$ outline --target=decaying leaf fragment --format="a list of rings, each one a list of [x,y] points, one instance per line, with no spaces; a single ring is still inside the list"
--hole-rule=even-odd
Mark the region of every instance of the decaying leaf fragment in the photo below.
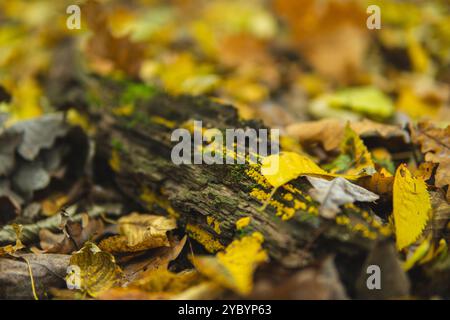
[[[421,150],[425,155],[425,160],[438,164],[438,165],[435,177],[437,187],[443,187],[450,184],[450,125],[443,129],[436,127],[427,121],[422,123],[419,123],[417,127],[411,127],[412,133],[412,138],[413,142],[418,144],[421,146]],[[450,201],[450,187],[446,194],[447,201]]]
[[[65,227],[70,233],[70,238],[64,233],[54,233],[47,229],[42,229],[39,231],[40,245],[43,250],[48,253],[56,253],[67,254],[79,249],[75,246],[81,247],[86,241],[93,241],[104,232],[104,223],[99,219],[90,219],[87,217],[88,219],[86,224],[68,221]]]
[[[224,251],[220,252],[214,257],[205,256],[193,258],[194,265],[198,271],[207,277],[223,286],[236,292],[242,295],[247,295],[252,291],[253,285],[253,274],[257,266],[268,259],[267,253],[262,249],[263,237],[260,233],[256,232],[251,235],[233,241]]]
[[[358,180],[358,184],[367,189],[377,194],[382,195],[391,195],[393,190],[394,177],[388,171],[383,168],[380,172],[376,172],[371,176],[363,177]]]
[[[360,137],[352,129],[348,123],[345,128],[344,138],[341,143],[340,148],[340,154],[337,159],[333,162],[333,168],[332,172],[335,173],[360,176],[373,174],[375,171],[374,164],[370,154]]]
[[[116,264],[114,256],[109,253],[102,251],[92,242],[87,242],[82,249],[72,255],[70,259],[68,271],[66,278],[66,282],[69,288],[76,288],[81,290],[94,297],[96,297],[110,288],[118,281],[121,270]]]
[[[366,202],[372,202],[380,198],[379,196],[361,187],[351,183],[344,178],[338,177],[330,181],[324,179],[313,177],[307,177],[307,178],[314,188],[310,190],[311,196],[317,201],[321,203],[319,212],[323,217],[330,218],[334,218],[339,211],[339,206],[357,201]]]
[[[133,213],[118,220],[120,235],[111,237],[104,240],[99,245],[101,249],[110,252],[135,252],[170,245],[169,241],[167,237],[167,232],[176,228],[176,221],[174,219],[161,216]]]
[[[8,245],[1,247],[0,248],[0,257],[6,255],[10,254],[14,254],[17,251],[24,248],[24,246],[21,241],[22,227],[21,225],[13,224],[12,226],[16,235],[16,241],[15,245]]]
[[[326,151],[330,151],[338,148],[343,140],[346,126],[345,121],[340,120],[338,119],[330,118],[316,121],[311,121],[296,123],[291,125],[286,128],[287,133],[291,136],[299,140],[302,144],[305,143],[321,142]],[[407,133],[398,126],[384,124],[365,119],[361,121],[351,122],[350,125],[351,129],[361,137],[380,137],[385,139],[394,138],[400,138],[409,143],[409,137]]]
[[[413,177],[405,165],[401,165],[396,171],[393,190],[393,210],[398,250],[401,250],[415,242],[422,233],[430,217],[431,209],[431,205],[429,196],[425,182],[422,179]]]

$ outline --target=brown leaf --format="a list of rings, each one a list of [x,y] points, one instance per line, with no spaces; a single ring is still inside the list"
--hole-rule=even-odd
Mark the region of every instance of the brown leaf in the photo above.
[[[104,240],[99,244],[99,247],[108,252],[136,252],[170,245],[167,235],[167,232],[176,228],[176,222],[174,219],[161,216],[151,215],[145,214],[133,213],[118,220],[119,223],[120,235],[111,237]]]
[[[438,164],[438,165],[435,177],[435,185],[440,188],[450,185],[450,125],[443,129],[435,126],[429,122],[423,122],[415,126],[411,126],[412,137],[413,143],[420,145],[422,151],[425,155],[425,160],[431,162]],[[450,188],[448,188],[446,197],[447,201],[450,201]]]
[[[114,70],[120,70],[131,76],[138,76],[142,60],[144,56],[144,44],[131,41],[129,36],[114,37],[108,27],[108,10],[96,1],[88,1],[82,9],[86,16],[87,22],[92,34],[87,43],[86,49],[88,57],[91,59],[92,67],[101,73],[108,73]]]
[[[69,230],[72,239],[68,238],[64,233],[57,234],[45,229],[40,230],[39,235],[41,248],[46,252],[51,253],[61,253],[65,254],[73,252],[83,245],[86,241],[93,241],[103,234],[104,226],[103,222],[99,219],[90,219],[84,227],[82,223],[72,222],[68,222],[66,226],[67,230]]]
[[[304,122],[290,125],[286,129],[287,133],[291,136],[298,139],[302,143],[309,143],[320,142],[326,151],[330,151],[338,148],[344,136],[346,122],[336,119],[322,119],[324,120]],[[401,138],[406,142],[410,141],[406,132],[397,126],[378,123],[370,120],[364,119],[364,120],[350,123],[350,127],[361,137],[380,137],[386,139],[397,137]]]
[[[314,67],[322,74],[332,78],[345,81],[349,80],[361,71],[368,43],[367,31],[365,21],[367,16],[357,1],[340,1],[334,0],[318,3],[313,0],[276,0],[275,5],[275,10],[282,17],[286,19],[296,41],[297,46],[301,52]]]

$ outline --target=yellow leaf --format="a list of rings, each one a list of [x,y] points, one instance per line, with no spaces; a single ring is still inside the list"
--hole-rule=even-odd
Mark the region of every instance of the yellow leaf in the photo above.
[[[66,277],[67,286],[78,288],[92,296],[95,297],[109,289],[118,281],[121,270],[116,264],[114,256],[109,253],[102,251],[93,242],[87,242],[82,249],[73,254],[69,263],[68,273]]]
[[[249,225],[251,221],[251,217],[244,217],[236,221],[236,228],[237,230],[241,230]]]
[[[350,167],[342,168],[345,170],[333,172],[336,173],[344,173],[348,175],[372,175],[375,171],[374,164],[372,160],[371,155],[364,144],[362,140],[350,126],[348,123],[345,129],[344,138],[341,144],[340,148],[341,156],[344,155],[348,157],[351,161],[349,164]]]
[[[429,218],[429,214],[431,211],[431,205],[425,182],[422,179],[413,177],[405,165],[401,165],[397,170],[395,177],[393,191],[393,212],[397,241],[397,248],[400,250],[415,242],[422,232]]]
[[[67,196],[63,194],[56,194],[54,195],[49,197],[41,202],[42,211],[43,215],[48,216],[48,217],[57,214],[68,200]]]
[[[41,94],[41,90],[37,82],[33,78],[29,77],[21,80],[17,87],[13,88],[12,93],[13,99],[10,112],[11,112],[12,118],[11,123],[16,122],[14,121],[33,118],[42,115],[43,111],[40,105]]]
[[[13,254],[17,251],[23,248],[24,248],[24,246],[21,241],[20,239],[22,234],[22,225],[14,224],[12,226],[16,235],[16,244],[14,245],[8,245],[1,247],[0,248],[0,257],[9,254]]]
[[[306,156],[291,152],[282,152],[279,154],[271,155],[267,157],[263,158],[261,165],[261,173],[273,187],[277,188],[298,177],[303,175],[327,177],[343,177],[351,180],[358,178],[358,176],[329,173],[321,168]]]
[[[251,235],[238,240],[234,240],[224,251],[220,252],[214,257],[205,256],[203,257],[195,257],[193,260],[194,265],[198,271],[214,281],[225,287],[235,291],[240,294],[245,295],[249,294],[252,290],[253,286],[253,274],[257,266],[269,258],[261,246],[264,240],[260,233],[256,232]]]
[[[133,213],[118,220],[119,225],[120,235],[111,237],[104,240],[99,244],[100,248],[108,252],[135,252],[170,245],[166,232],[176,228],[176,223],[175,219],[160,216],[134,213]]]
[[[294,179],[302,175],[314,175],[325,176],[329,175],[326,171],[322,169],[310,159],[308,157],[292,152],[281,152],[283,153],[268,156],[262,160],[261,169],[261,173],[273,187],[277,188]]]

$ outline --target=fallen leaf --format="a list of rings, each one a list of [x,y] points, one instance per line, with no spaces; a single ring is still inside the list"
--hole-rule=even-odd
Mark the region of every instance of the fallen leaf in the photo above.
[[[20,239],[21,239],[22,231],[22,227],[21,225],[13,224],[12,226],[16,235],[16,241],[15,245],[8,245],[1,247],[0,248],[0,257],[6,255],[10,255],[14,254],[19,250],[23,249],[24,247]]]
[[[369,116],[376,118],[386,119],[392,116],[394,111],[394,107],[393,103],[388,96],[387,96],[380,90],[373,87],[355,87],[340,90],[330,95],[326,98],[330,106],[341,109],[346,109]]]
[[[422,179],[413,177],[405,165],[401,165],[396,171],[393,189],[393,213],[395,225],[397,245],[399,251],[415,242],[422,233],[431,214],[431,205],[429,196],[425,182]]]
[[[429,122],[422,122],[416,126],[411,126],[412,136],[413,142],[420,145],[422,151],[425,155],[425,160],[431,162],[438,164],[435,179],[436,180],[435,185],[440,188],[450,185],[450,125],[443,129],[435,126]],[[447,201],[450,201],[450,187],[447,191]]]
[[[361,139],[351,128],[348,123],[345,129],[344,138],[341,143],[340,148],[340,154],[330,166],[333,168],[332,173],[344,174],[346,175],[357,176],[372,175],[375,171],[374,164],[371,155]]]
[[[257,266],[268,259],[267,253],[262,248],[263,238],[261,234],[255,232],[253,234],[234,241],[223,251],[218,253],[215,257],[205,256],[191,258],[196,269],[207,277],[229,289],[233,290],[242,295],[247,295],[252,291],[253,285],[253,274]]]
[[[308,157],[292,152],[282,152],[279,154],[273,155],[263,158],[261,165],[261,173],[273,187],[277,188],[294,179],[302,175],[316,175],[329,176],[330,174],[323,170],[310,159]]]
[[[51,216],[57,214],[63,206],[67,203],[68,199],[67,195],[61,194],[55,194],[55,195],[48,197],[42,201],[41,205],[42,209],[42,214],[45,216]]]
[[[431,223],[427,225],[427,229],[431,229],[431,231],[434,243],[436,243],[440,241],[445,233],[449,222],[450,222],[450,204],[446,200],[443,192],[437,191],[435,192],[430,192],[430,199],[433,212],[431,219]],[[449,240],[447,237],[447,241]]]
[[[82,249],[73,254],[70,258],[68,272],[66,279],[68,287],[77,287],[78,285],[81,291],[85,292],[94,297],[98,296],[116,284],[121,273],[120,269],[116,264],[114,256],[109,253],[102,251],[92,242],[87,242]]]
[[[66,135],[70,128],[64,121],[62,114],[47,114],[38,118],[30,120],[18,122],[8,130],[23,134],[23,140],[17,151],[25,160],[34,160],[42,149],[47,149],[54,145],[56,139],[65,135]]]
[[[390,173],[385,170],[381,170],[380,172],[376,172],[371,176],[363,177],[357,181],[361,186],[377,194],[384,195],[392,195],[393,189],[394,177]]]
[[[137,260],[138,261],[134,260],[128,263],[126,267],[124,267],[124,278],[126,278],[127,283],[126,281],[125,285],[134,281],[136,278],[145,277],[145,274],[153,272],[156,269],[168,269],[169,263],[177,258],[183,249],[187,239],[187,236],[185,236],[179,241],[175,239],[171,240],[170,247],[164,247],[153,249],[149,257],[148,253],[142,257],[138,257]]]
[[[170,245],[169,241],[167,237],[167,232],[176,228],[176,220],[167,217],[144,214],[133,213],[118,220],[120,235],[111,237],[104,240],[99,244],[100,248],[108,252],[136,252]]]
[[[334,150],[338,148],[344,138],[345,127],[346,127],[345,121],[330,118],[316,121],[312,121],[302,122],[290,125],[286,129],[287,133],[291,136],[298,139],[302,143],[309,143],[320,142],[326,151]],[[380,137],[386,139],[397,137],[402,138],[406,143],[409,142],[409,137],[407,133],[398,126],[384,124],[365,119],[361,121],[351,122],[350,125],[351,129],[363,138],[368,137]]]
[[[108,11],[100,3],[93,1],[89,1],[81,8],[85,14],[87,23],[92,32],[86,44],[85,50],[91,64],[92,68],[102,74],[108,74],[114,71],[121,71],[131,76],[138,76],[144,55],[144,51],[145,45],[141,42],[133,41],[129,35],[126,35],[118,37],[114,36],[108,28]]]
[[[262,159],[261,166],[261,173],[274,188],[277,188],[298,177],[307,175],[310,176],[333,177],[342,176],[349,179],[355,179],[359,176],[341,175],[327,172],[321,168],[306,156],[291,152],[282,152],[279,154],[271,155]]]
[[[372,202],[378,200],[379,196],[340,177],[334,179],[330,181],[324,179],[312,177],[307,177],[308,181],[313,185],[314,189],[311,189],[309,193],[313,198],[320,203],[319,213],[326,218],[334,218],[339,211],[339,206],[349,203],[354,203],[355,201],[366,202]]]
[[[147,273],[143,274],[129,285],[129,287],[136,288],[159,295],[163,295],[167,297],[177,294],[199,283],[201,279],[199,273],[195,270],[186,270],[179,273],[175,273],[170,271],[165,268],[158,268]]]
[[[287,21],[295,40],[295,44],[313,67],[322,74],[330,78],[342,81],[348,81],[361,72],[363,68],[364,58],[368,45],[367,29],[365,29],[365,12],[357,1],[338,1],[334,0],[318,3],[313,0],[278,0],[274,2],[275,11]]]
[[[95,241],[98,237],[102,235],[104,228],[103,222],[99,219],[89,219],[88,223],[85,226],[81,223],[68,221],[65,227],[70,233],[70,238],[63,233],[54,233],[46,229],[39,230],[40,245],[43,250],[48,253],[57,253],[66,254],[71,253],[84,245],[85,242],[90,241]]]

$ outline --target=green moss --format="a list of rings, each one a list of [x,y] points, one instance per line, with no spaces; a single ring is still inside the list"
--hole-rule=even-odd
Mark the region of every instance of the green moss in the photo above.
[[[112,137],[114,138],[111,138],[111,147],[115,150],[120,151],[124,151],[124,146],[122,142],[116,138]]]
[[[146,100],[151,98],[159,91],[154,87],[146,84],[140,83],[131,82],[127,82],[124,90],[120,98],[120,103],[124,105],[127,104],[132,104],[139,100]]]

